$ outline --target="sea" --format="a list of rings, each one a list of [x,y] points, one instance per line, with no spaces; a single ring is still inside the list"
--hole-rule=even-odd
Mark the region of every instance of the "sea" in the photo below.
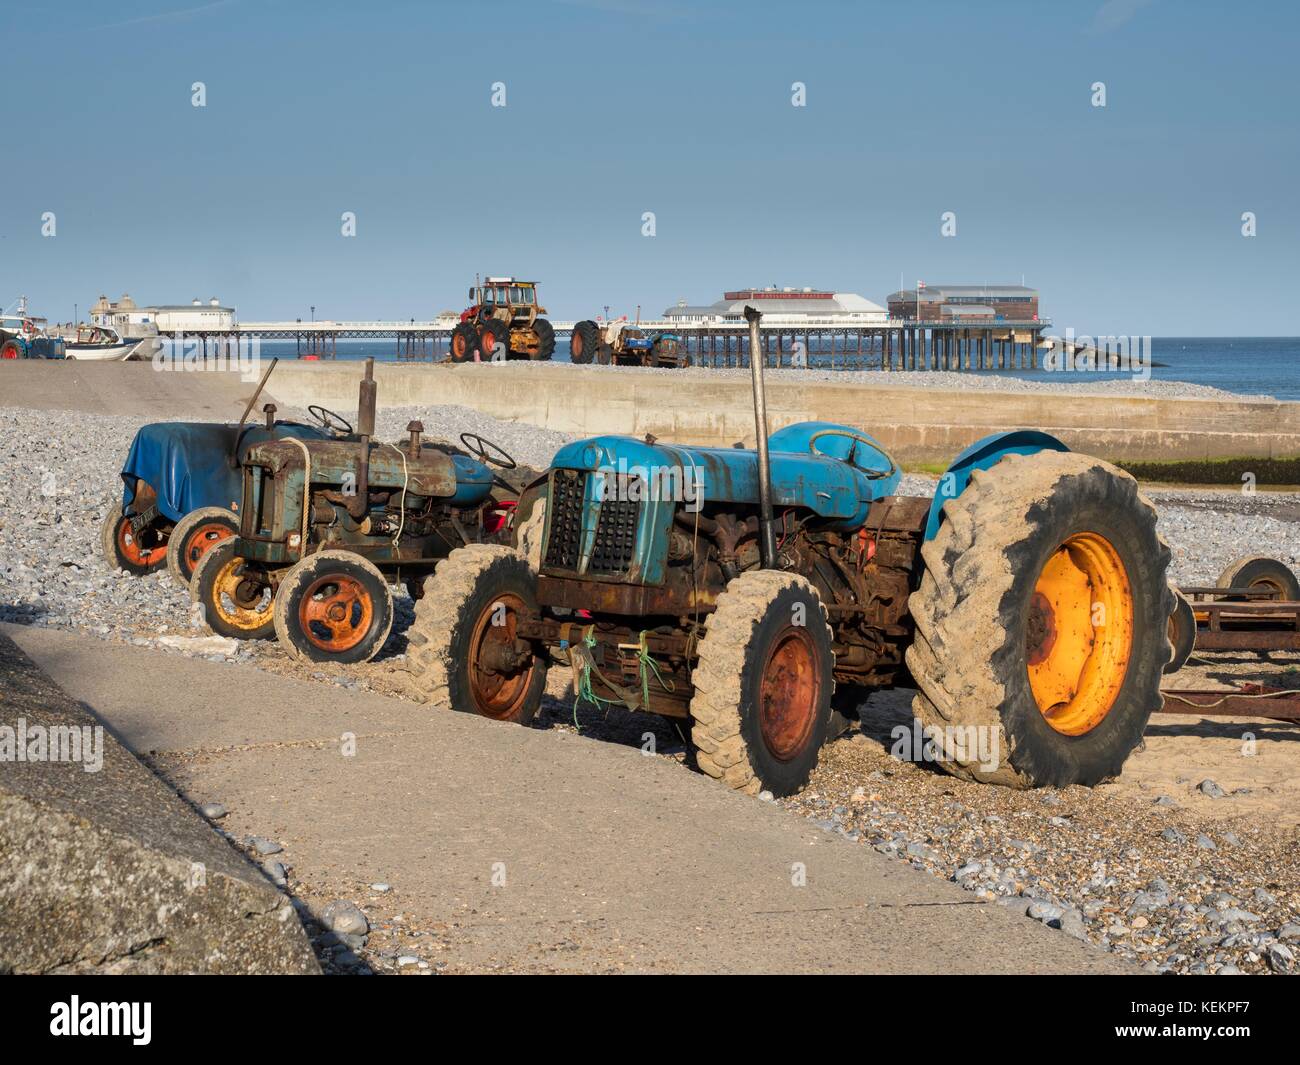
[[[1149,376],[1156,380],[1203,385],[1243,394],[1269,396],[1281,400],[1300,401],[1300,337],[1240,337],[1236,338],[1156,337],[1151,339]],[[1134,371],[1074,369],[1068,371],[1040,369],[1036,370],[993,370],[971,371],[982,375],[991,374],[1056,383],[1088,384],[1096,381],[1131,379]],[[340,360],[359,360],[372,355],[379,361],[397,361],[395,340],[338,340],[336,358]],[[295,358],[298,350],[294,341],[263,341],[261,355]],[[828,365],[829,351],[814,346],[808,358],[813,367]],[[569,362],[568,342],[558,338],[554,362]]]

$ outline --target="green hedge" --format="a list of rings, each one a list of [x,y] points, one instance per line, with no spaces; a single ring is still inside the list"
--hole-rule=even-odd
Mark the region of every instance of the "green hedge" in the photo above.
[[[1281,459],[1247,458],[1173,461],[1116,461],[1116,465],[1130,473],[1139,480],[1240,487],[1246,474],[1253,475],[1257,485],[1300,485],[1300,457]]]

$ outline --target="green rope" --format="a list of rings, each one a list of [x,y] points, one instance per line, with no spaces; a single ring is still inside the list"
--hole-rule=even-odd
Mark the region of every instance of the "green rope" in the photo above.
[[[579,675],[579,683],[576,690],[572,711],[575,728],[581,730],[577,715],[579,703],[585,699],[598,709],[605,704],[611,705],[616,701],[604,699],[596,694],[591,682],[592,662],[589,649],[597,645],[590,626],[584,635],[583,644],[589,650],[582,657],[582,665]]]
[[[674,687],[671,683],[665,681],[653,659],[648,652],[646,634],[646,630],[641,630],[639,637],[639,647],[637,655],[642,691],[642,708],[649,708],[649,674],[653,673],[661,688],[667,692],[673,691]]]

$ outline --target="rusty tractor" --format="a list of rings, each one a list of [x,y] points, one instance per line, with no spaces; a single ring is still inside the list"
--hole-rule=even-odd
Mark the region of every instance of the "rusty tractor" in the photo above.
[[[574,324],[570,343],[571,361],[576,364],[627,365],[677,368],[688,364],[688,359],[680,337],[670,333],[648,333],[639,327],[623,322],[598,323],[590,319]]]
[[[547,311],[537,303],[536,283],[505,277],[489,277],[469,289],[470,306],[463,311],[450,337],[451,358],[455,362],[472,361],[477,357],[487,362],[499,354],[508,359],[550,360],[556,347],[554,329],[544,315]]]
[[[916,687],[913,708],[924,740],[911,752],[963,777],[1017,787],[1095,783],[1118,774],[1160,701],[1159,678],[1172,653],[1167,634],[1174,595],[1165,578],[1170,553],[1156,533],[1156,513],[1131,476],[1037,431],[1000,433],[973,444],[954,459],[935,498],[898,495],[900,468],[877,441],[857,427],[806,421],[768,435],[761,360],[753,364],[757,450],[669,446],[652,439],[606,436],[568,444],[519,500],[515,550],[478,544],[454,550],[430,578],[409,633],[408,668],[423,699],[503,721],[528,722],[538,710],[548,665],[556,657],[573,671],[575,695],[598,706],[651,712],[677,719],[688,730],[698,769],[738,790],[788,795],[807,783],[825,741],[847,727],[871,691],[897,686]],[[751,335],[757,334],[758,312],[749,308]]]
[[[381,649],[392,627],[393,603],[389,583],[405,583],[415,596],[435,563],[456,548],[507,535],[519,484],[534,476],[493,443],[473,434],[462,434],[463,449],[425,439],[420,421],[407,424],[408,439],[391,444],[375,440],[376,386],[370,359],[360,386],[357,429],[335,412],[321,411],[335,435],[328,440],[268,439],[248,448],[243,457],[238,533],[214,545],[202,558],[191,580],[191,594],[214,633],[241,639],[276,638],[291,656],[312,661],[348,663],[367,661]]]

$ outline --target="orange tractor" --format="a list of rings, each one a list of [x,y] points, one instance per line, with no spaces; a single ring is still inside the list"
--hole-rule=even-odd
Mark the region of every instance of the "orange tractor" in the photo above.
[[[551,360],[555,349],[555,330],[543,316],[546,309],[538,305],[535,283],[507,277],[489,277],[469,289],[470,306],[463,311],[451,335],[450,351],[453,362],[473,361],[476,357],[486,362],[494,358],[542,360]]]

